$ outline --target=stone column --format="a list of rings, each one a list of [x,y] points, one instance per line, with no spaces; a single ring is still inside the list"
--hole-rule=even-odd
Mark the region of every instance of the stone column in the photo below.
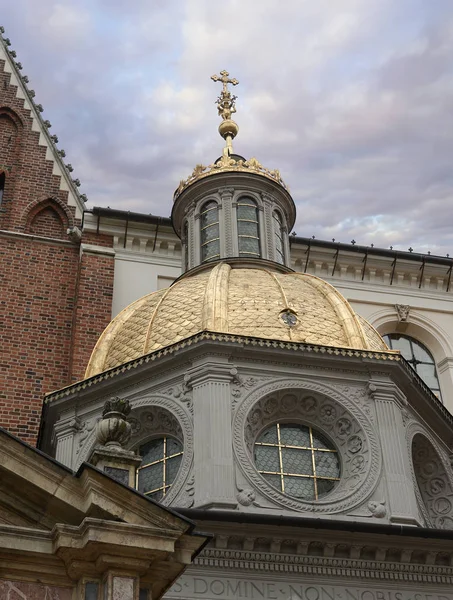
[[[369,390],[375,402],[377,419],[383,455],[384,468],[388,491],[388,505],[390,521],[394,523],[419,525],[417,503],[410,468],[410,457],[408,453],[402,416],[401,409],[407,402],[406,398],[396,385],[390,382],[370,381]]]
[[[227,363],[208,363],[202,367],[198,373],[196,368],[190,375],[190,381],[193,391],[194,429],[194,463],[195,485],[195,507],[207,506],[219,508],[227,508],[236,507],[234,479],[234,470],[231,423],[231,396],[230,383],[232,379],[231,365]]]

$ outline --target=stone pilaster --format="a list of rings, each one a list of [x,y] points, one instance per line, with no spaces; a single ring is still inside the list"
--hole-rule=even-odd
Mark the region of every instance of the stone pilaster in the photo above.
[[[221,257],[230,257],[235,255],[234,248],[234,241],[237,235],[236,221],[233,217],[233,205],[232,207],[233,200],[234,188],[230,187],[223,187],[219,189],[221,201],[223,219],[221,220],[223,223],[223,236],[221,236]]]
[[[263,238],[261,241],[263,258],[274,261],[276,260],[275,251],[275,242],[273,232],[273,221],[272,217],[273,207],[273,202],[271,197],[267,194],[261,194],[264,209],[261,223],[260,223],[263,234]]]
[[[410,459],[407,448],[401,409],[407,402],[406,398],[396,385],[389,382],[371,381],[369,385],[370,392],[375,402],[376,412],[382,449],[385,474],[387,480],[390,521],[394,523],[419,525],[417,503],[410,468]]]
[[[231,396],[230,383],[232,379],[231,368],[229,364],[208,363],[198,374],[195,370],[191,375],[191,382],[193,393],[194,421],[194,445],[195,507],[210,506],[220,508],[235,507],[237,503],[234,497],[234,478],[231,415]]]
[[[53,439],[56,450],[55,459],[72,469],[74,436],[80,428],[81,424],[78,418],[72,415],[65,418],[62,418],[55,424],[53,432]]]

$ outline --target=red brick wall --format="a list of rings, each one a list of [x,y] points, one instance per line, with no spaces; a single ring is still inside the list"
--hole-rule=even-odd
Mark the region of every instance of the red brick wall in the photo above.
[[[32,444],[36,442],[44,394],[67,385],[83,376],[90,354],[100,334],[110,320],[113,285],[113,256],[80,253],[80,242],[71,242],[67,234],[67,228],[81,223],[74,219],[75,209],[68,206],[67,193],[59,190],[60,178],[52,174],[53,162],[45,159],[46,149],[38,144],[39,133],[32,130],[31,112],[23,108],[23,100],[16,99],[16,88],[9,85],[9,75],[3,72],[4,63],[0,60],[0,170],[6,172],[6,183],[0,210],[0,425]],[[112,246],[112,238],[90,234],[84,241],[93,245]]]
[[[43,243],[25,239],[21,236],[16,239],[0,236],[0,298],[2,321],[0,332],[0,345],[1,349],[0,370],[3,383],[0,387],[0,424],[29,443],[35,443],[44,393],[62,386],[69,382],[69,367],[72,317],[74,306],[78,252],[78,246]]]
[[[77,301],[74,314],[73,330],[72,357],[72,368],[71,377],[72,381],[83,379],[86,368],[93,349],[100,335],[111,320],[111,314],[113,291],[114,269],[114,257],[83,252],[79,267]]]

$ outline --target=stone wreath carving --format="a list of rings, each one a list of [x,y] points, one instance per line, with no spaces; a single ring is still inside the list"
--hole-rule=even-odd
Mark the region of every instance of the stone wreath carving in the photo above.
[[[453,487],[442,460],[431,442],[422,434],[417,432],[412,439],[412,450],[413,468],[416,484],[419,492],[418,499],[422,501],[425,515],[434,528],[453,530]]]
[[[184,451],[182,462],[177,477],[163,500],[161,504],[170,505],[185,485],[193,462],[193,427],[190,413],[177,401],[164,396],[153,396],[130,401],[132,410],[128,419],[132,427],[132,433],[128,448],[137,450],[140,445],[158,433],[172,435],[183,443]],[[78,466],[87,459],[95,443],[94,430],[85,438],[78,459]]]
[[[245,476],[253,487],[278,504],[294,510],[327,513],[337,513],[344,512],[364,501],[376,488],[382,465],[381,451],[378,439],[369,420],[359,407],[332,387],[328,385],[298,380],[283,380],[262,386],[248,395],[238,407],[233,420],[233,441],[236,458]],[[258,472],[255,466],[253,456],[254,443],[260,433],[269,425],[278,421],[298,423],[311,426],[324,433],[332,440],[338,449],[341,465],[341,479],[332,491],[317,501],[307,501],[284,494],[269,484]]]

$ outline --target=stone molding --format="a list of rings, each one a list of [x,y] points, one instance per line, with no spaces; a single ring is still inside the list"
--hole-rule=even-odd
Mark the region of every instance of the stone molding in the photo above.
[[[233,418],[233,443],[236,460],[252,489],[258,490],[269,499],[280,505],[300,512],[323,513],[331,514],[344,512],[358,505],[370,497],[377,485],[382,468],[382,455],[379,440],[370,421],[361,408],[331,385],[316,383],[307,379],[282,379],[269,383],[265,383],[248,394],[238,405]],[[323,432],[334,441],[341,455],[342,473],[340,482],[325,498],[314,502],[307,502],[283,494],[271,486],[259,475],[252,458],[253,443],[260,431],[267,425],[280,419],[292,419],[310,425]]]
[[[252,571],[266,573],[281,573],[288,578],[291,574],[304,575],[312,575],[329,577],[329,581],[333,577],[395,581],[415,583],[439,583],[453,585],[453,566],[447,566],[431,564],[419,564],[380,560],[368,560],[357,558],[347,558],[283,554],[271,552],[258,552],[239,550],[220,549],[208,547],[194,560],[194,566],[221,569],[230,569],[236,571],[239,563],[242,571]],[[451,562],[451,554],[446,558]]]

